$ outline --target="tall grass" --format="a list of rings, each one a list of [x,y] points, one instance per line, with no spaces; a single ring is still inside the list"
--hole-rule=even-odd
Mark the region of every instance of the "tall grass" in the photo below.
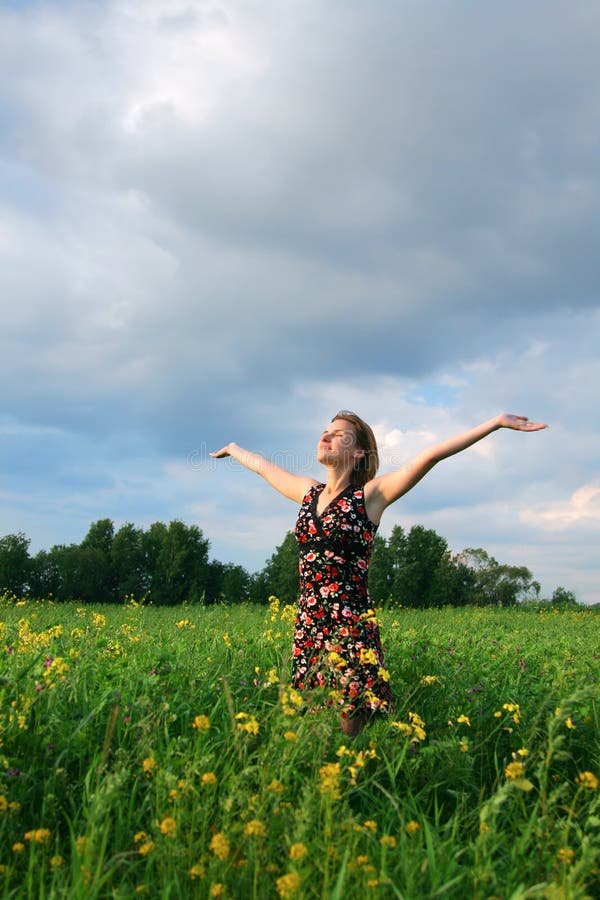
[[[598,677],[600,673],[600,619],[590,612],[477,609],[385,612],[380,615],[397,708],[351,741],[340,732],[337,712],[288,688],[289,654],[294,610],[273,600],[269,607],[222,608],[85,607],[5,600],[0,627],[1,744],[0,749],[0,883],[4,897],[123,898],[127,897],[320,898],[578,898],[597,896],[600,853]]]

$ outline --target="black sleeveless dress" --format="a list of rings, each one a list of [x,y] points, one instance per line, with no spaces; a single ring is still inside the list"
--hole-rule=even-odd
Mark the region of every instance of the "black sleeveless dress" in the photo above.
[[[316,510],[318,498],[325,484],[313,485],[304,498],[298,515],[295,532],[300,551],[300,592],[293,647],[292,683],[298,689],[330,686],[330,704],[339,704],[345,716],[358,712],[388,712],[392,706],[389,676],[385,666],[378,625],[368,592],[368,570],[373,540],[377,527],[367,518],[362,487],[349,485],[318,516]]]

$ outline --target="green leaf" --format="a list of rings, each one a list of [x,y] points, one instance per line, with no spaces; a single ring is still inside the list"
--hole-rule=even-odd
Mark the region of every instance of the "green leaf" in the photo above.
[[[520,790],[527,792],[531,791],[534,787],[533,783],[529,779],[525,778],[519,778],[512,781],[513,785]]]

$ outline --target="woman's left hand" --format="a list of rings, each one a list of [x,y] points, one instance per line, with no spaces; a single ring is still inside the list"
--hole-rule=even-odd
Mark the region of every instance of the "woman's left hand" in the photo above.
[[[508,414],[501,414],[498,418],[498,426],[526,432],[542,430],[548,427],[546,424],[542,423],[531,422],[527,417]]]

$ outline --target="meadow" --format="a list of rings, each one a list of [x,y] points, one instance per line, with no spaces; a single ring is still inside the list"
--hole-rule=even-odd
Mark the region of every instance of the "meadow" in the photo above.
[[[289,658],[294,610],[272,598],[269,606],[155,607],[135,603],[99,607],[4,599],[0,603],[0,830],[0,884],[3,897],[59,898],[299,898],[503,898],[579,898],[600,896],[600,703],[600,616],[584,609],[391,609],[378,612],[397,707],[351,740],[343,736],[335,710],[318,708],[328,698],[298,694],[289,687]]]

